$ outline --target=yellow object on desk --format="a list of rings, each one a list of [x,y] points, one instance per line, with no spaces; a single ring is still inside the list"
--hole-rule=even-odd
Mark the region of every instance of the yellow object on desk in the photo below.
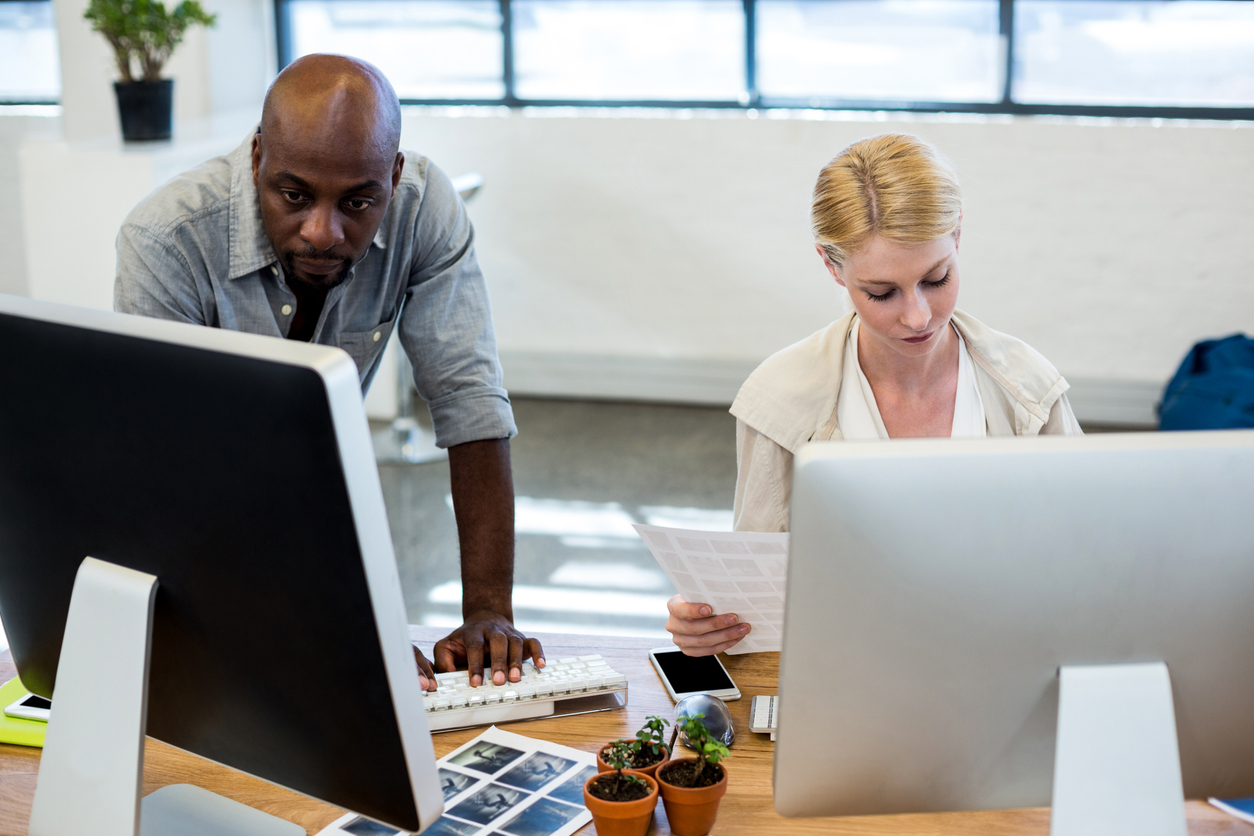
[[[0,743],[4,743],[43,748],[47,723],[39,721],[11,717],[0,713]],[[0,711],[29,693],[16,676],[0,688]]]

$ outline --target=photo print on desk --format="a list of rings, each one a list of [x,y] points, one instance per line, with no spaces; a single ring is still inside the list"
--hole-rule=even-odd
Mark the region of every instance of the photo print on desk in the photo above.
[[[445,812],[422,836],[569,836],[592,819],[583,803],[582,786],[596,771],[596,755],[490,727],[477,737],[439,759],[438,775],[445,804]],[[410,836],[403,832],[374,822],[354,814],[347,814],[319,832],[319,836]]]
[[[480,828],[476,825],[454,820],[447,816],[443,816],[424,832],[422,836],[472,836],[476,833],[480,832]]]
[[[559,785],[548,792],[548,797],[577,805],[583,805],[583,788],[587,780],[597,774],[597,766],[587,766],[573,773]]]
[[[483,743],[462,751],[450,758],[450,763],[490,775],[496,773],[522,756],[524,752],[508,747],[487,743]]]
[[[444,801],[447,802],[452,798],[470,788],[478,779],[470,775],[442,767],[438,771]]]
[[[547,784],[559,778],[577,762],[544,752],[537,752],[498,779],[502,783],[533,792],[537,791]]]
[[[558,832],[579,815],[582,809],[547,798],[540,798],[498,829],[509,836],[550,836]]]
[[[476,792],[447,811],[448,815],[464,820],[484,825],[501,817],[531,794],[499,784],[491,783],[480,788]]]
[[[750,634],[726,652],[731,655],[780,650],[782,645],[782,627],[786,590],[788,543],[788,533],[724,532],[699,531],[636,524],[635,529],[664,571],[686,601],[709,604],[716,613],[734,613],[753,627]]]

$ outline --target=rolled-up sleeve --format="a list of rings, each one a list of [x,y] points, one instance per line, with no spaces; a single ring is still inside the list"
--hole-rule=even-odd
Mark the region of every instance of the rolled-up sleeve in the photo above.
[[[431,410],[438,446],[447,447],[478,440],[509,438],[517,433],[498,355],[487,288],[474,251],[474,232],[464,206],[447,176],[435,166],[428,164],[424,191],[415,229],[414,253],[400,326],[400,340],[413,366],[416,388]]]

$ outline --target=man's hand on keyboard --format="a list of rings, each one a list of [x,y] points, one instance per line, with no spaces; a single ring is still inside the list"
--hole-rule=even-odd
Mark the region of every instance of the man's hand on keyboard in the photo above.
[[[415,659],[419,672],[419,679],[421,688],[425,691],[435,691],[438,684],[431,664],[422,653],[418,647],[414,644],[413,649]]]
[[[469,672],[471,686],[482,685],[485,666],[490,669],[492,683],[502,686],[506,681],[517,682],[521,677],[523,659],[530,658],[539,669],[545,666],[542,647],[537,639],[524,637],[505,616],[484,609],[471,615],[462,626],[435,644],[434,652],[435,667],[440,671],[454,671],[464,666]]]
[[[689,656],[713,655],[728,649],[738,643],[751,629],[749,624],[740,622],[735,614],[714,615],[710,605],[685,602],[681,595],[674,595],[667,603],[670,616],[665,626],[672,635],[672,642]]]

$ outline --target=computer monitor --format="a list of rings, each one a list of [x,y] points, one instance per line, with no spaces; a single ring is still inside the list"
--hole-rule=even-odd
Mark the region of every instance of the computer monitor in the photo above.
[[[811,444],[796,456],[774,789],[777,810],[787,816],[853,815],[1053,806],[1053,832],[1121,832],[1138,815],[1179,824],[1167,832],[1184,832],[1182,791],[1188,797],[1254,795],[1254,431],[1030,438]],[[1102,806],[1120,827],[1079,831],[1062,826],[1069,820],[1092,820]]]
[[[29,690],[54,700],[32,818],[32,833],[110,832],[105,823],[135,815],[143,731],[171,745],[405,830],[417,831],[440,816],[442,803],[389,530],[354,362],[339,349],[0,296],[0,476],[0,611],[20,676]],[[150,815],[149,801],[144,801],[144,834],[152,834],[158,817],[177,821],[178,809]]]

